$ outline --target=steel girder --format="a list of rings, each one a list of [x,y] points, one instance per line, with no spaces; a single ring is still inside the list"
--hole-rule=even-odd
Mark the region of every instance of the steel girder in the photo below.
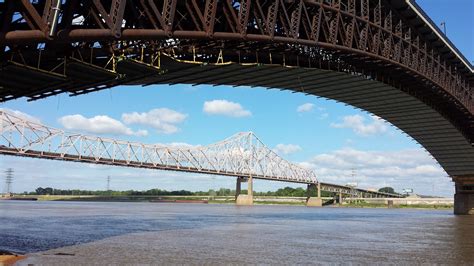
[[[108,49],[122,51],[124,46],[117,45],[118,40],[123,40],[122,45],[153,45],[160,48],[160,42],[169,38],[188,40],[207,40],[206,44],[195,44],[195,48],[200,49],[212,42],[220,43],[216,46],[226,46],[225,41],[240,40],[259,42],[275,42],[289,44],[297,44],[325,49],[328,57],[332,54],[339,67],[343,66],[348,69],[364,72],[352,57],[351,53],[381,61],[379,64],[388,64],[402,68],[432,86],[440,88],[472,114],[474,110],[472,84],[468,81],[473,78],[472,72],[466,74],[465,67],[452,61],[449,54],[443,53],[433,46],[425,36],[417,31],[392,3],[397,1],[341,0],[324,1],[304,0],[285,1],[281,0],[263,1],[237,0],[188,0],[184,1],[170,0],[155,1],[151,0],[65,0],[16,1],[8,0],[0,4],[1,18],[3,22],[0,37],[3,53],[10,53],[40,48],[35,44],[46,43],[45,48],[80,42],[82,47],[86,43],[99,42]],[[75,45],[64,50],[62,55],[70,55]],[[274,53],[286,53],[281,48],[275,47]],[[134,43],[123,44],[134,40],[141,40],[142,44]],[[245,49],[253,48],[249,43]],[[339,52],[342,56],[334,57]]]

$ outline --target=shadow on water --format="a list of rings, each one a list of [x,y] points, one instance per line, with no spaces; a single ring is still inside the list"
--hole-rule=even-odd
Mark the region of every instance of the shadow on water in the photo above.
[[[474,216],[456,216],[453,224],[452,231],[455,241],[454,240],[455,246],[453,249],[456,253],[459,263],[474,263]]]

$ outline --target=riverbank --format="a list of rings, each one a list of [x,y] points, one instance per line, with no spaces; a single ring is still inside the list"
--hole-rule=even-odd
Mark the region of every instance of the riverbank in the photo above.
[[[448,210],[453,209],[453,205],[447,204],[398,204],[390,207],[390,208],[397,209],[444,209]],[[340,207],[357,208],[388,208],[388,204],[375,203],[361,202],[355,202],[351,203],[344,203],[341,205],[338,206]]]
[[[82,196],[66,195],[68,196],[54,195],[40,195],[36,197],[38,201],[45,201],[100,202],[152,202],[157,204],[164,203],[190,203],[201,204],[205,203],[214,204],[235,204],[235,196],[93,196],[95,195]],[[410,199],[406,198],[402,199],[368,199],[348,200],[340,204],[332,204],[333,198],[323,197],[323,201],[327,207],[364,208],[388,208],[388,201],[394,201],[392,208],[432,209],[453,209],[453,204],[449,202],[452,199]],[[254,205],[289,205],[304,206],[306,202],[306,197],[286,197],[264,196],[254,196]],[[21,199],[21,196],[16,196],[17,199]]]
[[[9,266],[14,264],[18,261],[26,258],[26,256],[14,254],[10,252],[0,250],[0,266]]]

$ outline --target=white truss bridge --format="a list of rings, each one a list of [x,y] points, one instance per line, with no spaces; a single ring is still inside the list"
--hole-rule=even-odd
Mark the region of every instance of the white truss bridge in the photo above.
[[[282,158],[272,150],[265,146],[255,134],[251,132],[238,133],[220,142],[205,146],[182,147],[158,144],[147,144],[72,133],[46,126],[23,117],[0,109],[0,154],[68,161],[120,166],[210,174],[241,177],[246,177],[307,184],[317,184],[318,180],[314,171],[301,167]]]

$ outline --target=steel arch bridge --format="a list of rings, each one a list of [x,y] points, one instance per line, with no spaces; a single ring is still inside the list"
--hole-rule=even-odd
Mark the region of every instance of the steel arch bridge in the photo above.
[[[474,68],[412,0],[36,0],[0,1],[0,56],[2,63],[0,71],[0,102],[26,96],[33,100],[65,92],[76,95],[121,85],[178,84],[246,85],[290,90],[337,100],[367,111],[387,120],[412,137],[430,152],[456,183],[458,194],[472,193],[474,182]]]

